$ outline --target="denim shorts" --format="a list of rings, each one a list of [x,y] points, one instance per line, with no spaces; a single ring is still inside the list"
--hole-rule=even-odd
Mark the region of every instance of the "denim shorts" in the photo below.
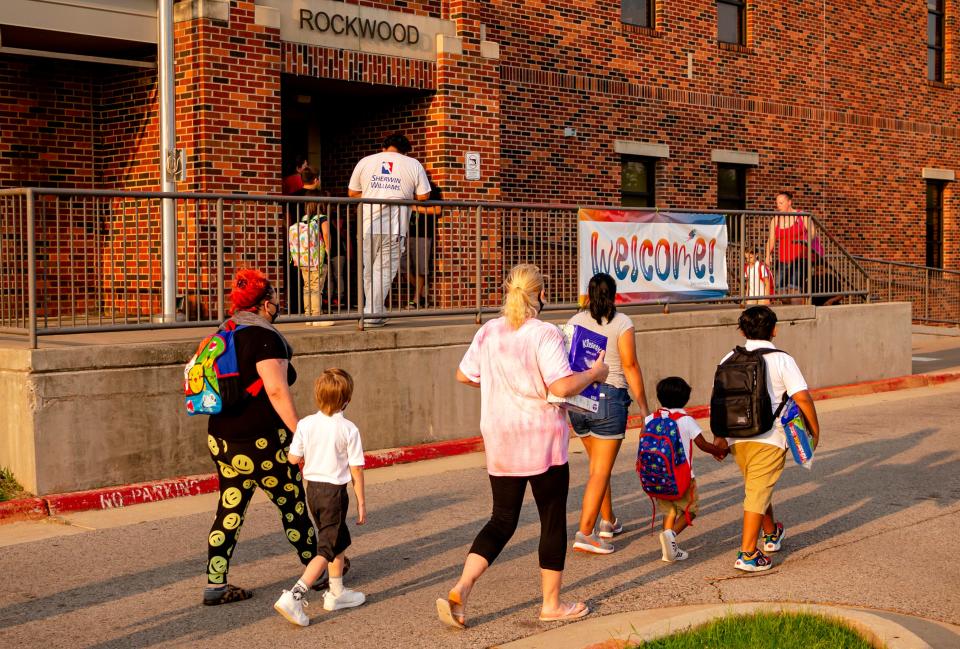
[[[600,389],[599,407],[597,413],[582,413],[570,411],[569,415],[575,434],[579,437],[588,436],[605,439],[624,439],[626,429],[628,408],[632,401],[626,388],[618,388],[608,384],[601,384]]]

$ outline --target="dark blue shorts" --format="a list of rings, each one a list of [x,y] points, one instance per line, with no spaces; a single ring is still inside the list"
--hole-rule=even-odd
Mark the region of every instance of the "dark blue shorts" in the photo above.
[[[605,439],[624,439],[626,429],[628,408],[632,401],[626,388],[618,388],[608,384],[601,384],[599,407],[597,413],[581,413],[572,411],[568,414],[575,433],[578,437],[588,436]]]

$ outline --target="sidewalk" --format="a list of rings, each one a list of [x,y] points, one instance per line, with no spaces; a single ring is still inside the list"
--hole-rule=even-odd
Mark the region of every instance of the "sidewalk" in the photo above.
[[[256,591],[250,601],[209,609],[199,605],[214,496],[204,495],[107,511],[75,513],[46,521],[17,523],[0,527],[0,563],[6,587],[0,592],[0,646],[189,647],[259,646],[310,647],[339,645],[348,637],[353,647],[485,647],[527,638],[553,627],[536,623],[539,594],[536,552],[540,524],[529,496],[515,537],[478,586],[468,606],[469,629],[461,633],[445,629],[435,619],[434,600],[453,584],[471,541],[489,515],[489,488],[480,453],[368,471],[368,525],[354,528],[353,570],[346,581],[369,596],[365,606],[332,614],[311,606],[312,627],[297,629],[273,613],[272,602],[300,573],[272,505],[258,500],[249,508],[231,569],[231,582]],[[694,461],[701,487],[701,517],[680,539],[692,558],[682,564],[662,564],[655,535],[649,531],[650,502],[640,491],[634,471],[635,438],[624,445],[612,479],[616,511],[628,526],[613,555],[598,557],[568,553],[564,597],[585,600],[595,612],[581,624],[616,615],[666,607],[763,601],[821,603],[932,619],[915,621],[925,629],[946,629],[936,623],[960,624],[960,564],[947,559],[958,551],[955,529],[960,528],[960,442],[943,415],[960,407],[960,382],[818,402],[824,431],[823,445],[811,473],[788,468],[776,495],[777,511],[789,533],[774,570],[750,577],[732,569],[738,537],[742,487],[735,465],[698,454]],[[587,470],[584,453],[573,443],[567,531],[571,537]]]

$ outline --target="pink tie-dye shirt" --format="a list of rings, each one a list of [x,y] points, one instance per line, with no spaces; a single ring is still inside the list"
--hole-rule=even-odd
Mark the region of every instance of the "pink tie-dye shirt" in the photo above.
[[[476,334],[459,367],[461,372],[471,380],[481,384],[481,431],[484,441],[488,473],[495,476],[528,476],[542,474],[552,466],[562,465],[567,462],[569,431],[564,411],[557,405],[547,402],[547,386],[555,381],[572,374],[560,331],[556,326],[531,318],[515,331],[502,316],[486,323]]]

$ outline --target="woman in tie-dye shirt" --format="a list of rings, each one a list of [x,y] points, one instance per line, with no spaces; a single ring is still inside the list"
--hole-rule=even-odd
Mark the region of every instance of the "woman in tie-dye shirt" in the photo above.
[[[485,324],[475,336],[457,371],[458,381],[481,389],[481,427],[493,499],[493,514],[472,545],[459,580],[445,599],[437,599],[438,614],[444,623],[461,629],[465,624],[465,604],[476,581],[503,550],[517,526],[526,485],[529,481],[541,520],[539,555],[543,596],[540,618],[543,622],[584,617],[590,610],[581,602],[566,605],[559,600],[566,546],[566,502],[569,485],[568,450],[569,434],[564,410],[546,400],[548,392],[560,397],[576,395],[592,382],[603,382],[609,372],[601,356],[590,370],[572,373],[559,328],[536,318],[543,306],[545,289],[543,277],[538,267],[524,263],[513,268],[506,281],[502,316]]]

